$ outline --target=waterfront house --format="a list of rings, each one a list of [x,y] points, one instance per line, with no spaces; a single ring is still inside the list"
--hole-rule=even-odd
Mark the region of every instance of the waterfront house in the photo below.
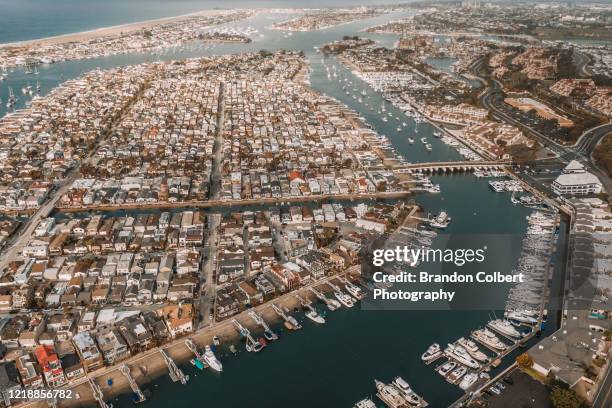
[[[62,366],[58,357],[54,350],[53,346],[45,345],[39,345],[34,351],[37,361],[43,372],[45,382],[49,387],[54,388],[60,387],[66,383],[66,380]]]
[[[19,375],[25,389],[31,389],[42,388],[44,385],[42,373],[39,366],[29,352],[22,351],[21,355],[14,360],[19,373]]]
[[[86,371],[92,371],[103,366],[103,359],[101,354],[89,331],[82,331],[73,336],[72,340],[76,350],[85,367]]]

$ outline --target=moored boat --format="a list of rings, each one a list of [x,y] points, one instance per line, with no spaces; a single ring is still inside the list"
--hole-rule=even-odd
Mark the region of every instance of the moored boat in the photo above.
[[[413,391],[410,386],[403,378],[398,376],[393,380],[392,385],[399,390],[402,395],[406,401],[411,405],[417,405],[421,402],[419,398]]]
[[[210,346],[206,344],[205,351],[205,352],[203,357],[206,364],[212,369],[216,371],[221,372],[223,369],[221,362],[217,359]]]
[[[509,337],[520,338],[521,336],[520,332],[514,328],[510,322],[506,320],[496,319],[489,322],[487,326],[504,335]]]
[[[323,316],[322,316],[314,310],[311,310],[305,313],[305,315],[311,320],[315,322],[320,324],[324,324],[325,322],[325,320]]]
[[[438,343],[433,343],[435,344],[430,345],[428,349],[422,354],[421,359],[426,362],[428,362],[434,360],[440,356],[442,355],[442,353],[440,347]]]

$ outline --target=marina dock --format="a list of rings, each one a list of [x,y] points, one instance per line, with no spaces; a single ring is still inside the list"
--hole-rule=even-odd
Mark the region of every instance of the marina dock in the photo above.
[[[285,325],[288,326],[292,327],[293,330],[297,330],[302,328],[302,327],[297,321],[295,318],[289,315],[280,307],[273,303],[272,304],[272,309],[285,321]]]
[[[141,390],[139,386],[132,376],[129,366],[125,364],[120,367],[120,371],[124,374],[128,381],[132,390],[137,397],[136,403],[144,402],[146,400],[145,396]]]
[[[278,339],[278,335],[272,331],[261,315],[259,315],[256,311],[252,310],[247,314],[255,321],[256,325],[257,324],[263,328],[266,339],[272,340],[276,340]]]
[[[330,281],[328,281],[327,284],[332,290],[337,291],[341,291],[340,287],[336,285]]]
[[[330,299],[329,299],[320,291],[319,291],[313,287],[311,287],[310,290],[316,297],[327,305],[330,310],[333,310],[333,305],[331,308],[330,305],[331,304]]]
[[[185,339],[185,344],[189,350],[193,352],[195,357],[199,361],[204,365],[205,363],[203,356],[200,353],[197,348],[197,347],[194,342],[190,339]]]
[[[260,348],[257,347],[260,343],[254,339],[249,330],[238,322],[236,319],[232,319],[232,323],[236,329],[240,334],[240,335],[246,339],[246,347],[247,351],[260,351]]]
[[[178,367],[169,355],[165,351],[164,349],[160,348],[159,351],[163,357],[165,362],[168,367],[169,371],[169,375],[172,381],[175,382],[179,381],[183,384],[186,384],[189,378],[189,377],[184,374]]]
[[[316,311],[316,309],[312,306],[312,302],[308,300],[305,299],[298,294],[296,294],[295,297],[299,300],[302,307],[309,309],[311,311],[317,312]]]
[[[97,401],[100,408],[112,408],[112,404],[110,403],[106,403],[104,400],[103,392],[93,378],[88,378],[88,381],[92,390],[93,396],[96,401]]]

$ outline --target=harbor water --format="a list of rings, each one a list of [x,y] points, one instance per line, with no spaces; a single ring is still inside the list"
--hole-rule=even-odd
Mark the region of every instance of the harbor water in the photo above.
[[[445,345],[485,325],[493,311],[483,310],[423,311],[368,311],[356,307],[328,313],[326,325],[316,326],[300,313],[296,315],[305,328],[298,332],[283,332],[281,340],[272,344],[261,353],[240,353],[231,356],[224,344],[219,353],[224,369],[222,374],[198,371],[189,364],[182,368],[192,377],[186,385],[175,384],[165,375],[146,385],[153,395],[142,406],[152,408],[165,407],[178,403],[182,406],[241,407],[349,407],[358,400],[375,394],[374,378],[387,382],[400,375],[434,408],[447,406],[463,394],[459,388],[448,383],[419,357],[434,342]],[[434,127],[427,123],[416,124],[341,65],[334,57],[324,57],[312,48],[348,35],[364,35],[390,47],[397,38],[392,35],[368,34],[359,31],[369,26],[405,16],[411,12],[404,11],[315,32],[286,34],[266,28],[276,21],[287,19],[287,15],[260,14],[249,20],[227,25],[238,28],[252,27],[258,30],[251,44],[195,45],[171,49],[158,55],[148,54],[122,55],[41,66],[37,77],[16,69],[10,73],[8,80],[0,84],[0,96],[6,101],[8,85],[17,92],[24,86],[40,81],[42,95],[60,83],[95,68],[108,68],[160,59],[166,60],[249,51],[284,49],[303,50],[311,66],[310,82],[313,88],[337,99],[362,114],[376,131],[387,136],[399,154],[411,163],[463,160],[455,150],[433,135]],[[417,195],[414,199],[433,215],[444,209],[453,219],[445,233],[490,236],[523,236],[527,227],[526,217],[532,210],[511,203],[509,193],[495,193],[488,187],[486,179],[478,179],[469,173],[433,176],[432,181],[441,186],[441,193]],[[501,249],[490,255],[481,266],[484,271],[503,270],[509,273],[520,255],[520,246]],[[343,77],[352,77],[352,86],[365,91],[364,104],[344,93],[338,78],[328,78],[325,67],[332,67]],[[165,12],[155,9],[132,20],[155,18],[197,10],[195,1],[178,1],[175,9]],[[112,403],[116,408],[133,405],[127,392]],[[425,136],[434,149],[427,151],[422,143],[408,144],[408,136],[417,139]],[[383,104],[394,119],[384,122],[377,110]],[[97,28],[98,22],[88,25],[72,23],[73,31]],[[129,22],[118,15],[103,21],[105,25]],[[10,33],[0,32],[0,43],[28,38],[13,38]],[[40,28],[32,36],[61,34],[56,27],[45,32]],[[297,6],[293,3],[269,1],[267,5],[278,7]],[[487,293],[482,296],[505,296],[506,288],[500,287],[500,292]],[[546,332],[554,329],[556,317],[550,316]],[[52,3],[73,5],[76,1],[60,0]],[[220,6],[233,6],[233,2],[215,2]],[[510,355],[500,369],[513,361]],[[19,108],[26,100],[20,95]],[[365,101],[375,109],[365,108]],[[4,103],[0,115],[6,114]]]

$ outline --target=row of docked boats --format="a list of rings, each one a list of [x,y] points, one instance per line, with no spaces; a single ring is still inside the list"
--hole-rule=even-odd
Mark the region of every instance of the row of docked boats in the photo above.
[[[418,408],[422,408],[428,405],[426,401],[413,391],[411,387],[403,378],[398,376],[392,382],[388,384],[378,380],[374,380],[377,391],[376,395],[380,400],[384,402],[387,407],[392,408],[408,408],[413,407]],[[376,404],[370,398],[366,398],[354,404],[353,408],[377,408]]]
[[[510,288],[506,305],[506,313],[512,313],[511,317],[506,316],[509,320],[531,325],[537,322],[537,314],[532,311],[539,311],[542,307],[545,293],[548,282],[554,271],[554,259],[551,255],[559,235],[558,223],[559,217],[556,211],[542,211],[535,211],[527,217],[528,227],[522,242],[521,255],[513,273],[521,273],[525,277],[522,281],[515,284]]]
[[[523,187],[520,181],[516,180],[492,180],[488,182],[490,188],[494,191],[499,193],[504,192],[523,192]]]

